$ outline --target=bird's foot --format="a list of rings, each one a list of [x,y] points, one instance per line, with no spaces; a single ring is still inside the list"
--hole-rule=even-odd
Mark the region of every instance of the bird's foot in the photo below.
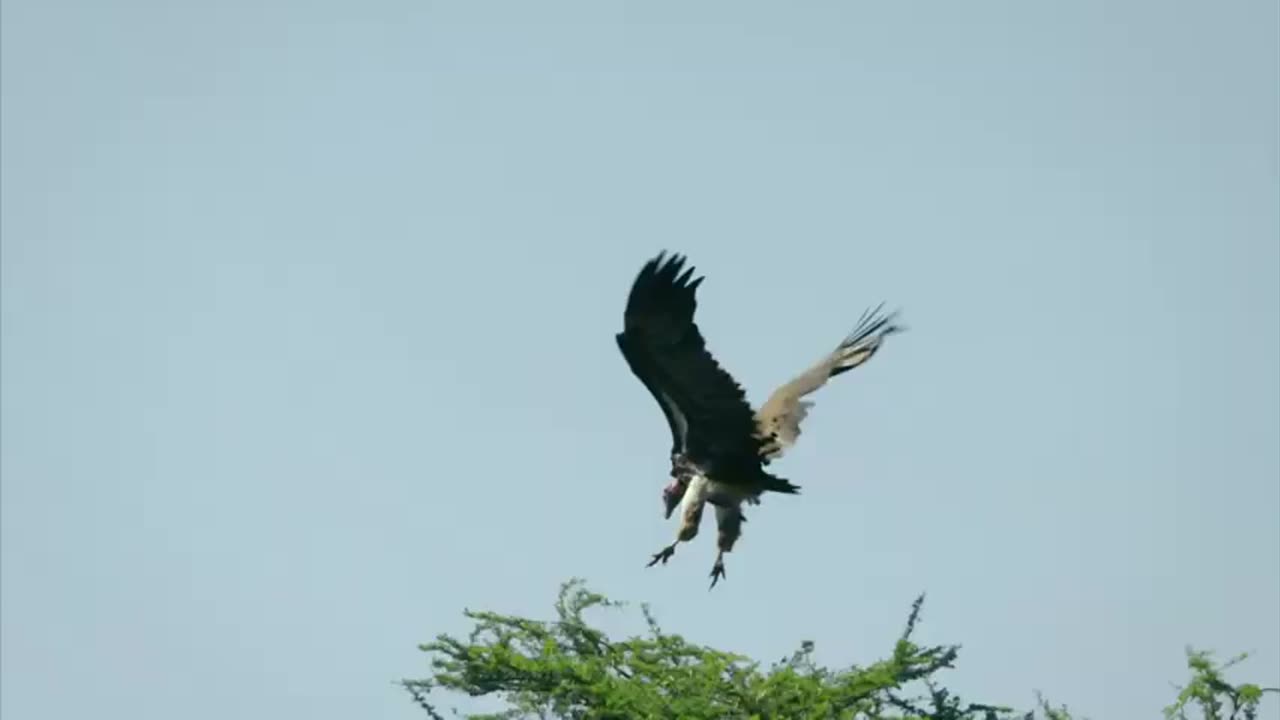
[[[662,550],[652,556],[652,559],[647,563],[646,567],[651,567],[659,562],[665,565],[669,558],[674,555],[675,549],[675,544],[663,548]]]
[[[722,559],[717,559],[714,565],[710,575],[712,579],[709,590],[715,587],[719,579],[726,576],[725,569]]]

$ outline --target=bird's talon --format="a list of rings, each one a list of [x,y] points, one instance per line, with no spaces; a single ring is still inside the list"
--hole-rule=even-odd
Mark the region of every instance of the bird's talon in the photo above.
[[[721,563],[716,563],[713,567],[711,574],[712,581],[709,589],[714,588],[720,578],[722,578],[726,576],[724,565]]]
[[[651,567],[659,562],[665,565],[668,560],[674,553],[674,548],[669,546],[660,551],[652,556],[651,560],[647,563],[646,567]]]

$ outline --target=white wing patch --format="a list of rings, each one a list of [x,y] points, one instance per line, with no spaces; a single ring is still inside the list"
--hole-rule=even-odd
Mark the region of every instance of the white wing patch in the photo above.
[[[686,445],[688,422],[678,405],[674,401],[666,392],[659,390],[662,402],[667,407],[671,414],[675,423],[681,447]]]

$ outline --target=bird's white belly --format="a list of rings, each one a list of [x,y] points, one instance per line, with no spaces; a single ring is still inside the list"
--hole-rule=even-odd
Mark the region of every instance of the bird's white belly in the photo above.
[[[743,502],[752,500],[758,494],[740,486],[726,484],[710,480],[706,480],[705,501],[716,506],[726,507],[737,506]]]
[[[708,502],[721,507],[732,507],[754,498],[756,494],[743,487],[724,483],[719,483],[702,475],[698,475],[695,479],[690,481],[690,489],[695,482],[699,482],[699,487],[695,494],[699,496],[701,502]]]
[[[688,518],[697,517],[697,513],[707,504],[726,510],[739,508],[744,501],[756,503],[757,494],[739,486],[729,485],[711,480],[701,473],[692,473],[680,505],[681,517]]]

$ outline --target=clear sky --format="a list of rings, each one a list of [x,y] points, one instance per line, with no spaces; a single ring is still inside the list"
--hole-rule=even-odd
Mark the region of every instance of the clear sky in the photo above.
[[[576,575],[618,600],[649,601],[668,629],[769,661],[813,638],[825,663],[869,662],[887,653],[916,593],[928,591],[922,640],[965,644],[951,684],[974,699],[1031,705],[1037,689],[1095,718],[1156,717],[1183,676],[1183,646],[1257,653],[1236,677],[1280,684],[1280,61],[1276,2],[621,3],[4,0],[3,13],[2,713],[6,720],[421,717],[394,681],[427,674],[417,643],[467,628],[463,607],[548,616],[560,582]],[[836,343],[867,306],[886,300],[911,326],[869,364],[822,389],[799,443],[776,469],[804,490],[756,507],[722,584],[708,593],[713,526],[662,569],[643,565],[675,532],[659,508],[669,440],[661,413],[615,349],[626,290],[642,263],[662,249],[683,251],[705,276],[698,317],[711,348],[757,402]]]

